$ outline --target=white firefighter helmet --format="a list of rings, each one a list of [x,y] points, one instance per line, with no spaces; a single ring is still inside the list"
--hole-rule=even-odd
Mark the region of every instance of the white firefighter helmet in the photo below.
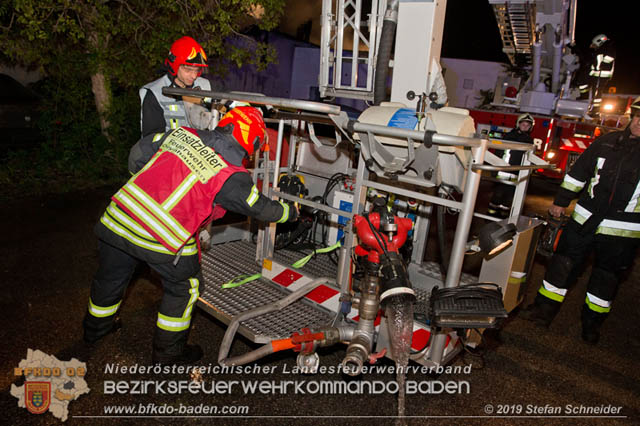
[[[610,39],[604,34],[599,34],[592,39],[591,45],[597,47],[601,47],[604,43],[608,41]]]
[[[535,120],[531,114],[527,113],[519,115],[516,122],[516,127],[520,128],[519,127],[520,123],[524,121],[527,121],[531,123],[531,130],[535,124]]]

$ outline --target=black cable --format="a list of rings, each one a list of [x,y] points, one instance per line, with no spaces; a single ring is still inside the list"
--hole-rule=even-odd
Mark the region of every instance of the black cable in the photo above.
[[[368,214],[365,214],[364,216],[371,230],[379,245],[383,251],[385,256],[388,258],[389,256],[388,252],[388,248],[385,240],[383,236],[381,241],[379,237],[379,233],[377,229],[373,226],[372,222],[371,222]]]
[[[486,297],[498,300],[502,300],[502,293],[500,288],[497,284],[491,283],[475,283],[473,284],[468,284],[450,288],[439,288],[435,290],[438,298],[444,298],[459,295],[464,291],[465,296],[472,297],[484,298]],[[482,287],[485,286],[494,286],[497,291]]]

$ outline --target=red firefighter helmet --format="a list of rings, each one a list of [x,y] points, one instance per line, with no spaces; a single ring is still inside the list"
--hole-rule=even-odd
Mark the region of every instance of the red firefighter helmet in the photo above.
[[[165,65],[172,76],[176,76],[179,68],[182,65],[187,65],[201,67],[208,67],[206,54],[200,44],[190,37],[184,36],[173,43],[171,47],[167,58],[165,61]]]
[[[242,106],[231,109],[219,122],[217,126],[221,128],[232,125],[232,134],[234,138],[245,150],[250,157],[263,143],[265,138],[266,127],[260,110],[253,107]]]

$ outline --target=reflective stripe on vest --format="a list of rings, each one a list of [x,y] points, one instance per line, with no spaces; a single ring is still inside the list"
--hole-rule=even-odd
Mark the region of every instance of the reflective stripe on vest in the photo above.
[[[152,159],[153,165],[148,165],[125,184],[112,198],[120,208],[151,235],[153,239],[173,253],[177,253],[182,247],[191,243],[194,235],[201,223],[212,214],[213,204],[216,195],[228,177],[237,172],[247,172],[244,168],[227,164],[212,148],[204,144],[194,131],[184,128],[179,128],[167,135],[160,149]],[[113,230],[122,236],[122,230]],[[139,234],[143,238],[147,237]]]
[[[179,237],[170,230],[170,226],[165,225],[163,222],[146,210],[144,206],[134,197],[137,196],[148,198],[143,192],[135,189],[135,187],[132,187],[137,193],[133,196],[122,189],[117,192],[113,197],[115,201],[120,203],[128,210],[132,212],[135,216],[139,218],[148,226],[166,243],[170,246],[170,248],[177,252],[182,245],[182,243],[179,239]]]
[[[184,180],[182,184],[178,186],[170,196],[161,205],[163,209],[167,210],[171,210],[184,196],[194,185],[198,181],[197,177],[192,173],[188,178]]]
[[[163,254],[174,255],[175,253],[169,250],[159,242],[133,219],[117,207],[112,201],[100,220],[102,224],[114,233],[125,239],[131,243],[141,248]],[[188,256],[198,254],[195,238],[191,238],[184,247],[181,252],[181,256]]]
[[[163,115],[165,120],[165,131],[176,129],[181,126],[190,126],[186,117],[186,113],[183,102],[177,99],[165,96],[162,92],[162,88],[172,86],[171,81],[167,75],[164,76],[142,87],[139,92],[141,102],[141,106],[148,89],[150,90],[156,98],[163,111]],[[203,90],[211,90],[211,86],[209,80],[202,77],[197,77],[194,83],[193,87],[199,87]]]

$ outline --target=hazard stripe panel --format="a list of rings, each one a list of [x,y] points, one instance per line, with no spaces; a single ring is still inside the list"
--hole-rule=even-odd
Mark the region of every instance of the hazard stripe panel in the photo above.
[[[272,281],[285,287],[289,287],[292,283],[296,281],[304,275],[290,269],[288,269],[275,276]]]
[[[312,278],[306,276],[291,268],[282,265],[273,260],[271,270],[263,268],[263,277],[267,278],[291,291],[295,291],[310,282]],[[338,312],[340,303],[339,299],[340,295],[338,290],[326,285],[322,284],[306,294],[305,298],[333,312]]]

